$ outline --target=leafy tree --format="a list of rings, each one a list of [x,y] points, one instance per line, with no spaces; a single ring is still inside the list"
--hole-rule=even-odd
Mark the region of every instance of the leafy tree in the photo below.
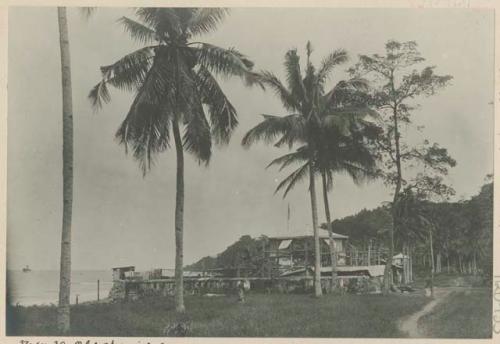
[[[477,252],[479,260],[479,266],[486,275],[492,276],[493,270],[493,192],[493,182],[490,181],[482,187],[480,193],[470,201],[476,206],[478,215],[477,217],[479,230],[475,237],[471,238],[472,242],[476,243],[475,248]]]
[[[404,187],[414,184],[426,184],[430,187],[437,189],[442,185],[440,175],[447,174],[447,168],[455,166],[456,162],[448,155],[447,150],[435,143],[431,145],[427,140],[419,147],[411,147],[407,145],[401,133],[401,125],[407,126],[411,124],[411,113],[417,107],[413,102],[417,97],[434,95],[438,90],[448,85],[452,77],[448,75],[442,76],[435,74],[434,67],[425,67],[420,70],[414,69],[425,60],[418,51],[416,42],[399,42],[390,40],[385,44],[385,55],[361,55],[358,62],[350,71],[353,76],[370,78],[373,82],[372,101],[382,115],[382,123],[385,130],[378,143],[380,157],[384,162],[384,169],[379,172],[386,182],[394,188],[392,211],[393,224],[390,230],[389,256],[384,273],[384,289],[387,294],[390,287],[390,275],[394,250],[394,232],[398,230],[400,220],[396,211],[398,202]],[[405,167],[415,167],[415,165],[425,166],[425,173],[420,173],[415,176],[403,176]]]
[[[243,139],[242,144],[247,147],[259,140],[269,143],[274,143],[277,148],[287,144],[291,148],[295,145],[301,145],[296,151],[274,160],[271,164],[280,164],[282,169],[298,161],[302,165],[280,183],[277,190],[285,189],[284,196],[300,181],[308,177],[314,235],[315,269],[314,281],[316,297],[321,295],[320,267],[321,261],[318,227],[315,174],[321,171],[325,174],[325,188],[327,187],[326,178],[332,179],[332,171],[336,169],[356,174],[360,171],[359,161],[347,157],[353,150],[352,146],[342,147],[339,132],[345,136],[351,127],[355,125],[354,119],[374,113],[365,106],[361,107],[354,101],[358,95],[355,91],[366,83],[361,79],[354,79],[338,83],[331,91],[325,92],[327,78],[336,66],[346,62],[348,57],[344,50],[335,50],[325,58],[317,70],[309,60],[312,51],[311,44],[307,43],[307,59],[304,76],[302,75],[299,56],[296,49],[289,50],[286,54],[284,63],[287,81],[286,87],[272,72],[262,72],[259,79],[264,85],[274,90],[282,102],[285,109],[291,113],[286,116],[264,115],[264,120],[248,132]],[[342,154],[342,161],[332,156],[336,153],[325,150],[334,147]],[[341,101],[350,99],[345,104]]]
[[[176,311],[184,312],[183,289],[183,224],[184,202],[184,151],[192,154],[199,163],[208,164],[212,153],[212,142],[226,144],[238,123],[236,110],[227,98],[218,84],[215,76],[240,76],[249,84],[252,80],[252,62],[234,48],[225,49],[211,44],[191,40],[196,37],[214,31],[229,11],[218,8],[140,8],[135,10],[138,21],[125,17],[121,18],[120,22],[133,39],[147,45],[127,55],[110,65],[101,67],[102,79],[91,91],[89,96],[95,108],[99,109],[103,102],[110,102],[108,85],[135,93],[131,107],[116,136],[126,149],[130,149],[145,174],[157,154],[168,149],[173,138],[176,153],[177,173],[175,220],[175,241],[176,245],[175,268],[176,291],[175,295]],[[184,126],[184,135],[180,134]]]

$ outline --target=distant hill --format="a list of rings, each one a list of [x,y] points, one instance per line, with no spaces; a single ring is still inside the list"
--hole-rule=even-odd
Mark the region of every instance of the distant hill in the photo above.
[[[240,266],[252,267],[257,268],[260,266],[263,255],[263,236],[260,238],[253,238],[248,235],[243,236],[236,242],[231,245],[215,257],[206,256],[195,263],[187,266],[184,268],[189,271],[203,271],[207,269],[222,268],[230,268]]]
[[[378,241],[382,240],[385,234],[392,225],[392,219],[388,206],[381,206],[370,210],[364,209],[353,215],[332,221],[332,228],[335,233],[343,234],[349,236],[349,242],[356,246],[362,246],[370,240],[374,241]],[[322,224],[321,228],[326,229],[326,224]]]

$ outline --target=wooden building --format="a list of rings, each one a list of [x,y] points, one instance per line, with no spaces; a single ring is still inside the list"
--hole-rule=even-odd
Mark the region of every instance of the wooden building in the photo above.
[[[315,259],[314,244],[314,235],[302,235],[300,236],[291,236],[269,237],[266,243],[264,252],[266,261],[261,272],[261,276],[266,277],[277,277],[289,272],[302,269],[307,272],[309,267],[313,267]],[[346,265],[347,261],[346,256],[347,243],[348,237],[344,235],[333,233],[334,248],[336,253],[337,262],[337,266],[341,266]],[[321,266],[331,266],[330,244],[328,235],[320,235]]]

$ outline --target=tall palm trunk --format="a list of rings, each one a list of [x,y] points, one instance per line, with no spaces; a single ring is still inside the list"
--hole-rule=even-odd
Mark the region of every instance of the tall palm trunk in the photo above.
[[[175,265],[175,303],[176,311],[181,312],[185,312],[184,300],[183,295],[184,291],[183,284],[183,222],[184,200],[184,164],[183,147],[179,128],[178,119],[177,117],[173,120],[172,127],[176,150],[177,167],[176,178],[176,196],[175,219],[175,242],[176,246]]]
[[[334,289],[336,276],[336,255],[333,236],[333,231],[331,217],[330,213],[328,196],[326,174],[322,171],[322,177],[323,195],[324,199],[325,215],[327,223],[327,227],[329,235],[329,245],[331,261],[331,286],[332,290]]]
[[[60,260],[60,274],[59,293],[57,325],[61,334],[67,334],[70,329],[70,294],[71,272],[71,234],[72,212],[73,190],[73,124],[72,101],[72,91],[69,44],[66,8],[58,7],[58,18],[60,42],[62,82],[62,107],[63,137],[63,211],[62,226]]]
[[[393,199],[392,208],[391,215],[392,213],[392,226],[390,229],[390,238],[389,253],[387,258],[386,265],[384,271],[384,293],[388,294],[391,286],[393,282],[392,279],[392,261],[394,254],[394,232],[397,230],[398,222],[396,207],[397,203],[399,199],[399,194],[401,190],[402,184],[401,153],[400,155],[400,137],[398,125],[397,110],[397,105],[393,109],[393,113],[392,117],[394,124],[394,129],[396,161],[397,177],[396,186]],[[391,83],[392,87],[394,86],[392,78],[391,79]]]
[[[317,204],[315,187],[314,172],[313,162],[310,161],[309,171],[310,177],[310,193],[311,201],[312,217],[314,236],[315,265],[314,278],[314,282],[315,296],[319,298],[322,294],[321,281],[321,252],[320,247],[318,227]]]

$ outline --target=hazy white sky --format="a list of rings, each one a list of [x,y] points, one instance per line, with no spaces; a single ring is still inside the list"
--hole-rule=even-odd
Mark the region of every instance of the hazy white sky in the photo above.
[[[303,55],[306,41],[310,39],[314,47],[313,60],[317,62],[333,49],[344,48],[350,53],[351,61],[337,70],[333,83],[345,76],[345,70],[355,62],[358,54],[383,53],[384,43],[389,39],[417,41],[427,65],[436,65],[438,74],[451,74],[454,78],[451,86],[432,98],[419,100],[421,107],[414,115],[415,123],[427,126],[422,136],[409,131],[402,133],[416,139],[428,138],[447,148],[459,164],[451,172],[448,180],[457,191],[457,198],[467,198],[478,192],[485,176],[493,171],[493,94],[494,77],[493,12],[484,10],[444,9],[355,9],[270,9],[234,9],[216,33],[206,36],[202,40],[226,47],[236,47],[256,62],[256,68],[270,70],[281,76],[283,56],[289,48],[298,47]],[[78,269],[104,269],[125,264],[145,268],[174,266],[175,155],[174,151],[163,154],[149,174],[143,179],[137,165],[114,140],[114,134],[131,104],[131,94],[112,92],[113,101],[98,114],[93,114],[87,98],[88,91],[99,79],[99,66],[109,64],[137,47],[115,22],[118,17],[132,14],[126,9],[99,9],[95,17],[86,22],[75,9],[69,9],[69,23],[73,80],[75,159],[73,235],[73,268]],[[8,214],[8,267],[16,269],[28,263],[35,269],[58,269],[62,203],[62,141],[60,67],[56,8],[11,8],[9,13]],[[306,185],[299,186],[284,200],[272,192],[283,174],[263,169],[270,160],[286,151],[260,145],[245,151],[239,144],[244,133],[261,120],[260,113],[285,114],[278,100],[269,92],[244,87],[238,79],[221,83],[239,113],[240,124],[229,146],[215,152],[210,167],[201,167],[188,157],[186,169],[185,236],[185,263],[192,263],[202,256],[217,254],[245,233],[253,236],[286,234],[286,209],[289,201],[292,211],[290,234],[311,232],[310,205]],[[334,217],[344,217],[364,208],[372,208],[390,199],[390,191],[380,181],[358,188],[345,177],[338,176],[332,201]]]

